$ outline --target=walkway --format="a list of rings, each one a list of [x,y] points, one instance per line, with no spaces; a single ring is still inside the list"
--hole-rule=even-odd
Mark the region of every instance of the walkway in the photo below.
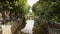
[[[22,25],[21,23],[21,27],[20,25],[15,32],[12,34],[27,34],[29,33],[25,33],[21,32],[21,28],[22,30],[26,25],[24,22]],[[38,28],[33,28],[33,34],[42,34],[43,30],[42,31],[41,27],[36,27]]]

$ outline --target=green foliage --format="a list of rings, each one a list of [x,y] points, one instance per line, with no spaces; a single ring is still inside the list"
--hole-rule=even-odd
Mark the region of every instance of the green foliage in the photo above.
[[[0,2],[0,6],[4,9],[2,10],[8,9],[12,10],[12,13],[14,11],[19,12],[25,14],[26,14],[27,11],[28,13],[29,8],[28,10],[29,6],[27,3],[27,0],[1,0]]]
[[[32,13],[28,12],[25,16],[26,19],[29,19],[32,15],[33,19],[35,17],[34,13]]]
[[[32,9],[35,14],[39,16],[42,16],[44,20],[45,20],[51,23],[55,23],[60,22],[60,15],[59,17],[60,13],[60,9],[59,11],[60,7],[60,1],[54,0],[56,1],[52,0],[53,1],[49,0],[45,0],[47,1],[42,0],[40,1],[37,2],[37,3],[33,5],[33,9]]]

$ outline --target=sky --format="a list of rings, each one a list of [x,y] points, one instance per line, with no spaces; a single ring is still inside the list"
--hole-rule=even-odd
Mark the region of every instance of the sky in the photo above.
[[[28,4],[32,7],[34,3],[35,3],[39,0],[27,0]]]
[[[27,0],[27,1],[30,6],[30,7],[34,6],[32,5],[38,1],[39,0]],[[31,14],[32,12],[32,8],[30,8],[29,12],[30,11]]]

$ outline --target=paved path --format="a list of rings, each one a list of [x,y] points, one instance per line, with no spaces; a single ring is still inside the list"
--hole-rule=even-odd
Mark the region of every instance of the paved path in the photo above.
[[[21,32],[32,34],[33,33],[32,29],[33,31],[34,24],[34,20],[26,20],[26,24],[24,28],[20,30],[23,31]]]
[[[22,23],[13,34],[27,34],[29,33],[25,33],[21,32],[21,28],[22,29],[27,25],[24,23]],[[43,34],[43,31],[41,27],[36,27],[38,28],[33,28],[33,34]]]

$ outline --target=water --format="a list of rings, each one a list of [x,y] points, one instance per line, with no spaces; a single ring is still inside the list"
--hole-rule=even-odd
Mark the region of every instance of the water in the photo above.
[[[34,20],[26,20],[26,26],[21,30],[22,32],[32,34],[34,32],[32,30],[34,26]]]

